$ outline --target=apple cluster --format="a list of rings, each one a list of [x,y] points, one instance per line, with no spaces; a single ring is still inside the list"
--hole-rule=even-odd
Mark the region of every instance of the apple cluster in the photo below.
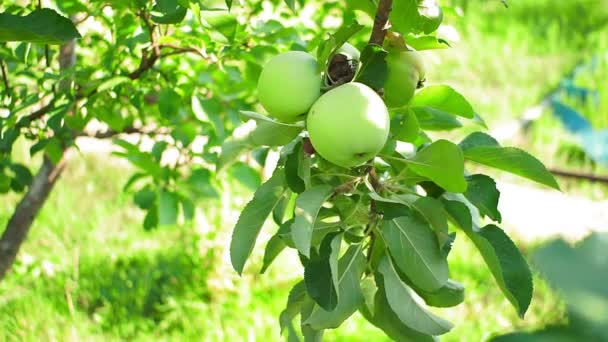
[[[258,99],[270,116],[287,123],[291,123],[305,120],[309,138],[316,152],[322,157],[330,162],[342,167],[349,168],[362,164],[376,156],[386,144],[390,129],[390,121],[389,108],[397,108],[405,106],[414,95],[415,90],[424,79],[425,75],[422,60],[415,51],[391,51],[386,58],[389,73],[384,88],[384,99],[365,84],[351,81],[337,86],[322,94],[324,77],[319,70],[316,59],[308,53],[299,51],[290,51],[278,55],[269,60],[262,70],[258,83]],[[360,51],[346,42],[335,54],[341,54],[359,63]]]

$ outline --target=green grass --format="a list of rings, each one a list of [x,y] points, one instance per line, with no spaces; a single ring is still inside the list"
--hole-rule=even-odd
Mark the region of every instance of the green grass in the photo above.
[[[174,340],[234,341],[280,341],[277,318],[285,303],[290,288],[301,271],[293,254],[282,254],[266,275],[258,275],[262,247],[254,251],[258,261],[249,264],[243,277],[237,277],[230,266],[226,250],[231,229],[239,210],[250,194],[248,190],[235,184],[224,184],[222,200],[200,204],[195,224],[145,232],[140,225],[144,214],[131,203],[131,195],[122,193],[122,187],[132,170],[118,160],[86,155],[74,158],[37,219],[12,271],[0,285],[0,341],[57,341]],[[595,27],[596,19],[581,23],[576,21],[577,12],[568,7],[575,3],[590,4],[586,0],[559,3],[546,0],[511,1],[511,10],[504,10],[499,1],[470,1],[466,18],[454,23],[461,32],[461,41],[454,43],[453,50],[429,53],[430,84],[449,83],[466,95],[491,126],[518,117],[524,109],[537,103],[581,57],[593,54],[597,36],[583,36],[580,31]],[[458,237],[450,258],[451,276],[467,286],[466,302],[458,307],[439,311],[457,327],[444,337],[444,341],[481,341],[494,334],[521,328],[528,330],[564,320],[564,306],[542,280],[536,279],[534,297],[525,319],[521,321],[501,293],[474,247],[464,237]],[[594,167],[560,153],[561,145],[552,145],[556,135],[561,136],[559,123],[546,114],[533,129],[527,148],[544,160],[585,170]],[[357,315],[338,330],[326,332],[327,341],[387,341],[380,332]],[[7,222],[18,196],[2,196],[0,204],[0,227]],[[581,182],[568,182],[567,191],[580,191],[592,196],[595,188]],[[535,244],[520,242],[528,256]],[[604,84],[605,78],[585,82]]]
[[[229,264],[225,251],[231,226],[226,224],[221,213],[236,213],[236,205],[218,204],[205,211],[197,226],[165,228],[145,233],[140,225],[142,215],[130,203],[130,197],[120,191],[130,169],[121,165],[99,167],[103,164],[96,157],[85,156],[73,160],[35,224],[12,273],[0,286],[0,340],[100,340],[181,340],[202,339],[206,341],[247,340],[280,341],[277,318],[284,305],[290,288],[301,271],[294,263],[295,255],[284,254],[265,276],[257,274],[260,264],[261,250],[256,251],[257,261],[248,266],[243,278],[236,277]],[[467,301],[457,308],[442,310],[442,315],[456,323],[456,329],[445,337],[444,341],[460,341],[464,335],[471,340],[480,340],[494,333],[509,331],[516,327],[539,327],[548,322],[559,320],[563,311],[558,300],[539,280],[534,300],[525,322],[517,319],[515,311],[502,296],[473,246],[464,239],[458,239],[451,257],[452,277],[467,285]],[[326,333],[327,341],[383,341],[387,338],[357,314],[340,329]],[[243,201],[247,195],[245,189],[232,184],[233,197],[223,203]],[[4,223],[12,208],[5,202],[0,211],[0,222]],[[121,164],[118,160],[111,159],[113,164]]]

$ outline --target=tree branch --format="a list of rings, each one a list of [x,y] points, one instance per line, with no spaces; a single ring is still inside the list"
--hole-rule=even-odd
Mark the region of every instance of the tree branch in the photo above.
[[[380,0],[377,9],[376,13],[373,27],[371,35],[369,40],[369,44],[374,44],[382,46],[386,34],[388,21],[390,12],[392,9],[392,0]]]
[[[563,177],[570,178],[585,180],[592,182],[607,183],[608,185],[608,177],[586,173],[582,173],[573,171],[554,169],[548,169],[552,174]]]
[[[118,135],[123,134],[133,134],[137,133],[138,134],[154,136],[154,135],[163,134],[163,131],[157,130],[147,131],[141,128],[135,127],[128,127],[121,131],[108,130],[104,131],[90,132],[81,132],[75,136],[78,137],[86,137],[98,139],[105,139],[112,138]]]
[[[11,93],[11,89],[10,84],[8,78],[8,74],[6,65],[4,61],[5,60],[0,59],[0,68],[2,76],[2,78],[5,88],[7,94],[9,94]]]

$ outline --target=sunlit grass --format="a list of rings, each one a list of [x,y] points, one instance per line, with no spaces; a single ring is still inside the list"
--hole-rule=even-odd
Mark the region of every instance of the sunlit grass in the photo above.
[[[132,170],[117,159],[77,154],[72,160],[54,192],[37,219],[12,271],[0,285],[0,340],[114,341],[131,340],[280,341],[277,317],[285,304],[289,290],[301,272],[294,254],[283,254],[264,276],[258,274],[264,242],[276,227],[268,224],[243,278],[237,277],[230,265],[226,248],[238,212],[250,195],[250,190],[236,184],[225,184],[221,200],[200,204],[196,223],[191,226],[165,227],[146,233],[140,225],[144,214],[135,208],[130,195],[121,191]],[[587,51],[583,38],[564,33],[571,28],[545,18],[523,15],[517,3],[548,8],[555,2],[512,1],[512,10],[503,10],[499,1],[472,2],[464,20],[455,24],[461,32],[461,42],[454,42],[452,50],[429,53],[429,84],[448,83],[467,96],[481,115],[493,126],[518,117],[527,107],[535,105]],[[474,247],[463,236],[459,236],[450,257],[451,277],[467,286],[466,302],[455,308],[437,311],[457,325],[443,341],[481,341],[492,335],[520,328],[528,330],[563,320],[563,305],[541,280],[536,280],[533,301],[525,319],[521,320],[501,293]],[[558,122],[546,115],[533,128],[528,149],[552,165],[574,165],[581,170],[594,170],[585,161],[575,162],[556,152],[564,149],[565,139],[555,142],[556,134],[561,135]],[[327,341],[386,341],[386,337],[356,314],[338,330],[326,332]],[[2,196],[0,204],[0,227],[8,220],[18,196]],[[568,190],[593,193],[597,187],[578,182],[567,182]],[[530,254],[531,245],[522,241],[526,256]],[[26,156],[27,148],[17,154]]]

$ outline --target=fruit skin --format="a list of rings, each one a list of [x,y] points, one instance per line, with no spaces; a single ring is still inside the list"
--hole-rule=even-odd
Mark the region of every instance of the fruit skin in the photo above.
[[[425,79],[426,73],[423,61],[418,52],[414,51],[392,51],[387,55],[386,60],[388,68],[388,76],[384,85],[384,98],[386,103],[389,108],[397,108],[405,106],[412,98],[419,83]]]
[[[327,160],[337,165],[347,168],[359,165],[371,159],[382,149],[386,142],[390,131],[390,120],[388,110],[379,95],[373,90],[364,84],[352,82],[337,87],[322,95],[311,108],[307,118],[307,128],[311,142],[318,154]]]
[[[420,14],[427,19],[426,20],[421,28],[424,33],[428,34],[434,32],[441,24],[443,20],[443,11],[441,7],[437,3],[435,0],[424,0],[419,6]]]
[[[302,120],[314,102],[318,99],[321,94],[322,79],[315,58],[308,53],[297,51],[290,51],[278,55],[269,60],[262,70],[258,83],[258,99],[269,115],[285,122],[291,122]]]

